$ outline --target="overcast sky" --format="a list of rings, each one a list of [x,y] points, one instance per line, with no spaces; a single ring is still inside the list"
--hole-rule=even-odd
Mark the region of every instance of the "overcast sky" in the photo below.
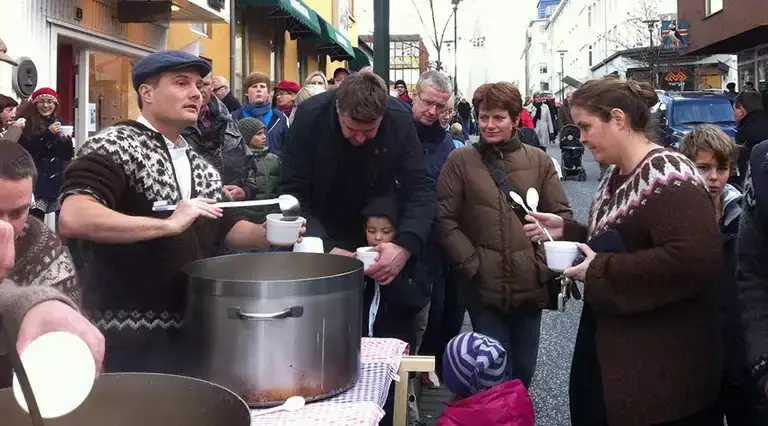
[[[524,81],[524,67],[521,58],[527,24],[535,15],[536,0],[463,0],[459,7],[458,22],[460,43],[459,48],[459,83],[469,71],[468,67],[488,67],[490,80]],[[435,50],[425,35],[433,33],[428,0],[390,0],[390,34],[422,34],[430,51],[430,60],[436,60]],[[487,56],[483,63],[464,63],[471,62],[462,52],[463,44],[472,38],[478,21],[482,23],[479,28],[486,41]],[[358,27],[361,35],[373,33],[373,0],[358,1]],[[451,15],[452,9],[451,0],[434,0],[435,8],[435,20],[440,32]],[[448,66],[453,67],[452,56],[444,46],[443,53],[443,61]],[[450,21],[444,40],[453,40],[453,22]],[[426,25],[422,24],[416,12],[418,8]]]

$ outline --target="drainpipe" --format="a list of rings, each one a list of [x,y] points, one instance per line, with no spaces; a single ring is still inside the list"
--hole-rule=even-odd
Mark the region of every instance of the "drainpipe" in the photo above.
[[[377,0],[373,2],[374,10],[374,71],[389,84],[390,77],[389,74],[389,31],[390,0]]]
[[[236,7],[235,9],[236,0],[230,0],[229,4],[230,10],[229,19],[230,23],[229,27],[230,49],[230,76],[229,74],[230,88],[236,80],[236,67],[237,63],[236,59],[236,29],[237,31],[236,24]]]

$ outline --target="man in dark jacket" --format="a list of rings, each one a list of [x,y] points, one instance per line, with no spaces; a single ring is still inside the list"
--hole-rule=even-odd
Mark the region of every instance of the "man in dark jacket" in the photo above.
[[[221,76],[217,76],[212,78],[212,94],[224,103],[231,114],[241,108],[241,104],[235,97],[226,78]]]
[[[353,257],[355,248],[366,245],[362,233],[364,221],[360,213],[372,197],[387,194],[396,180],[400,185],[398,195],[401,211],[396,240],[376,247],[380,255],[378,262],[365,273],[383,285],[389,284],[400,272],[410,257],[420,253],[428,238],[434,216],[436,199],[435,182],[429,175],[410,109],[402,102],[388,95],[386,83],[373,73],[362,72],[350,75],[336,90],[314,96],[301,104],[289,132],[287,145],[283,158],[281,194],[292,194],[298,198],[308,225],[308,236],[323,237],[325,252]]]
[[[457,106],[457,110],[458,114],[461,119],[461,123],[466,137],[469,137],[471,130],[471,116],[472,108],[470,104],[465,97],[462,97],[460,101]]]
[[[737,248],[737,271],[736,276],[740,299],[744,308],[743,318],[748,359],[751,366],[752,378],[768,396],[768,331],[768,263],[766,259],[768,255],[768,140],[754,147],[748,166],[745,182],[744,201],[744,210],[740,221]]]
[[[201,91],[202,105],[197,122],[193,125],[184,129],[181,134],[192,148],[216,168],[220,173],[225,190],[232,200],[239,201],[253,198],[256,194],[256,186],[255,177],[250,168],[252,154],[226,107],[216,96],[212,96],[212,75],[204,77]]]
[[[441,114],[450,108],[452,84],[448,77],[437,71],[427,71],[420,76],[416,86],[416,95],[413,102],[413,116],[431,177],[437,182],[440,171],[454,149],[453,138],[443,128],[439,120]],[[416,318],[419,325],[426,323],[428,331],[424,333],[425,353],[437,356],[441,355],[447,340],[443,341],[443,315],[446,302],[446,282],[441,276],[444,263],[441,249],[433,233],[420,260],[433,290],[430,307]],[[417,341],[420,347],[422,336],[417,336]],[[382,290],[382,298],[385,298],[386,290]],[[430,217],[434,220],[434,211]]]
[[[741,148],[738,161],[739,180],[743,180],[746,174],[747,164],[749,160],[751,152],[755,145],[765,140],[768,140],[768,115],[764,109],[761,97],[759,93],[750,91],[746,91],[739,94],[734,100],[734,110],[736,121],[739,122],[736,135],[736,142]]]

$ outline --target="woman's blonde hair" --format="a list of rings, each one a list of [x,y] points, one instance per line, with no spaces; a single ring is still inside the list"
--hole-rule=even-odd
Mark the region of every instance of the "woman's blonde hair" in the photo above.
[[[300,105],[304,101],[315,95],[322,93],[326,91],[326,89],[319,85],[313,84],[308,84],[303,87],[297,94],[294,101],[296,106]]]
[[[305,79],[305,85],[314,85],[310,83],[312,79],[317,76],[321,77],[323,81],[323,85],[322,88],[326,90],[327,90],[328,86],[328,81],[326,76],[320,71],[316,71],[312,73]]]
[[[704,124],[696,127],[683,138],[678,151],[693,162],[700,151],[710,151],[720,166],[727,166],[731,165],[738,149],[737,145],[733,141],[724,131],[715,125],[708,124]]]

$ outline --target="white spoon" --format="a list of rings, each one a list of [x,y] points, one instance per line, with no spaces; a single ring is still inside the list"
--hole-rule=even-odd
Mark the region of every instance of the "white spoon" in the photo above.
[[[532,211],[537,213],[538,212],[537,208],[539,203],[539,193],[535,188],[531,187],[526,193],[526,202]]]
[[[509,194],[513,201],[517,204],[521,206],[530,215],[531,211],[525,203],[520,195],[513,191],[510,191]],[[541,225],[539,221],[534,219],[534,220],[541,230],[545,233],[547,237],[550,241],[554,241],[554,240],[546,228]]]
[[[275,407],[263,410],[255,411],[252,412],[252,417],[255,417],[282,411],[294,412],[304,407],[306,402],[304,398],[300,396],[292,396],[285,401],[282,405]]]

